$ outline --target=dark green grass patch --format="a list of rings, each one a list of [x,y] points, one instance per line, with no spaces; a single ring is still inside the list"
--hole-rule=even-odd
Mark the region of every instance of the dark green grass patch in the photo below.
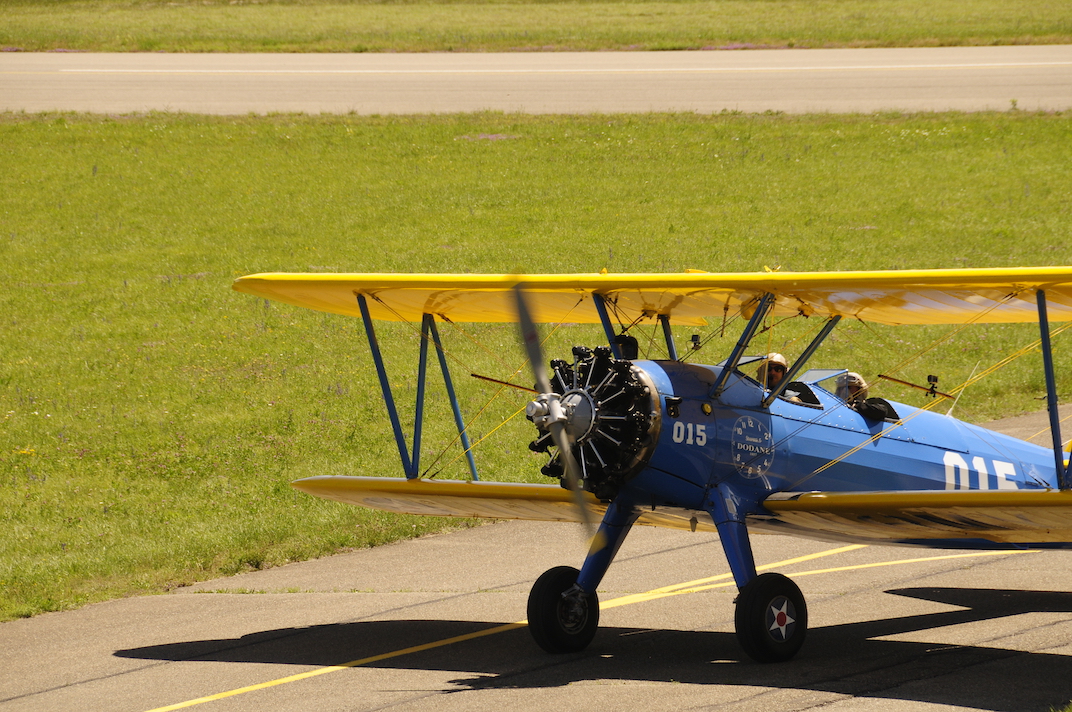
[[[235,2],[231,1],[159,2],[152,0],[77,0],[69,2],[4,1],[0,46],[30,51],[73,49],[92,51],[245,52],[498,51],[639,49],[650,50],[773,47],[865,47],[1067,43],[1072,40],[1072,13],[1064,0],[1015,3],[987,0],[619,0],[584,2],[529,0],[479,0],[330,2],[319,0],[294,0],[283,2]]]
[[[1072,213],[1072,131],[1066,115],[1014,113],[788,117],[779,115],[530,117],[494,114],[428,118],[9,115],[0,116],[0,315],[0,617],[12,617],[176,585],[438,529],[446,522],[387,516],[325,502],[291,491],[290,480],[316,474],[402,474],[359,321],[265,302],[230,290],[234,277],[260,271],[568,272],[581,271],[735,271],[1027,266],[1072,263],[1067,235]],[[509,327],[442,326],[466,417],[470,417],[485,478],[538,481],[540,460],[526,450],[533,428],[515,414],[526,398],[468,378],[469,371],[507,379],[524,361]],[[900,374],[918,383],[934,372],[950,387],[1035,337],[1030,327],[978,327],[907,364]],[[875,375],[929,345],[949,329],[880,329],[849,323],[821,351],[816,361]],[[970,389],[956,409],[973,421],[1041,408],[1043,389],[1037,353]],[[467,477],[440,385],[430,396],[423,465],[443,477]],[[412,414],[418,334],[408,325],[385,325],[380,335],[404,414]],[[812,323],[784,323],[760,337],[765,349],[797,354]],[[694,332],[713,339],[693,360],[721,361],[735,332],[715,323]],[[548,356],[565,356],[573,343],[599,343],[595,330],[570,327],[554,333]],[[1070,395],[1068,340],[1057,341],[1061,396]],[[880,395],[920,403],[916,394],[882,387]]]

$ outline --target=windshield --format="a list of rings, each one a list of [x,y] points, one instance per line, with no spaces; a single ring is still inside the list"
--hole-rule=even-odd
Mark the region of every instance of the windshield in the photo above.
[[[848,372],[848,369],[842,368],[837,369],[810,369],[800,376],[799,380],[808,384],[817,384],[821,382],[835,377]],[[828,388],[827,390],[834,391]]]

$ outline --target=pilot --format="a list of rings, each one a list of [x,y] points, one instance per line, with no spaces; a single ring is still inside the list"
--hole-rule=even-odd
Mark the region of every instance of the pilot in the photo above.
[[[766,359],[757,371],[756,378],[769,389],[773,390],[779,386],[787,373],[788,367],[787,361],[784,356],[778,353],[772,353],[767,355]],[[805,403],[813,405],[819,405],[820,401],[806,384],[795,381],[787,384],[782,393],[782,397],[794,403]]]
[[[890,403],[882,398],[869,398],[869,386],[860,374],[853,372],[848,372],[838,377],[836,395],[845,401],[848,405],[866,418],[873,420],[900,419]]]
[[[769,353],[764,361],[760,366],[757,371],[756,377],[759,382],[769,389],[774,389],[781,381],[787,372],[788,366],[787,361],[784,356],[778,353]]]

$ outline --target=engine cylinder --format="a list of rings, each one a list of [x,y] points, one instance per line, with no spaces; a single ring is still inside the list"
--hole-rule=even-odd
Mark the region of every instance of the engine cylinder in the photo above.
[[[580,466],[584,487],[602,500],[613,499],[622,485],[641,470],[650,458],[658,438],[661,419],[657,392],[652,380],[645,371],[629,361],[615,359],[608,347],[587,348],[575,347],[573,364],[558,359],[551,362],[551,385],[566,412],[566,429],[573,443],[573,454]],[[539,425],[540,436],[530,444],[530,449],[539,452],[553,452],[551,459],[541,470],[546,476],[563,479],[564,470],[550,433]]]

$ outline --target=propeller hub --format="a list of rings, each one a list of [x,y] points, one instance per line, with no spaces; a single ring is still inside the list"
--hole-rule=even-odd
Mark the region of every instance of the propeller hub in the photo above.
[[[560,398],[566,415],[566,428],[575,442],[582,443],[588,439],[597,420],[598,407],[590,394],[582,390],[575,390],[567,392]]]
[[[547,400],[551,394],[540,394],[537,399],[529,402],[526,407],[526,417],[540,427],[545,428],[549,426],[548,417],[550,410]]]

